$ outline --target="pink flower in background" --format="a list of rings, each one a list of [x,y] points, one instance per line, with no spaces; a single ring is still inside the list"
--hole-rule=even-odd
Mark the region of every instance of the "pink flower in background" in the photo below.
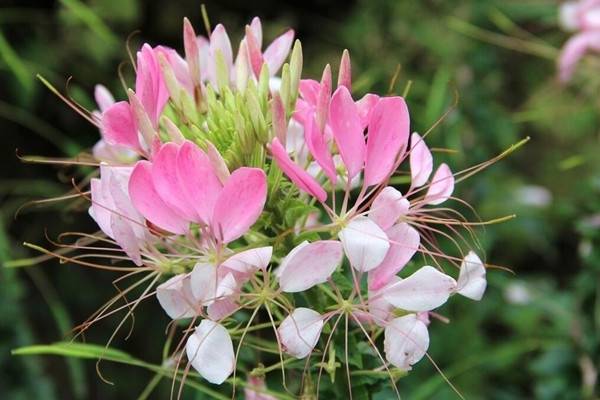
[[[582,0],[578,1],[569,1],[562,4],[559,13],[561,25],[567,30],[576,32],[565,44],[558,61],[559,77],[560,81],[564,83],[568,82],[571,78],[580,59],[587,53],[591,51],[600,52],[600,1],[596,0]]]

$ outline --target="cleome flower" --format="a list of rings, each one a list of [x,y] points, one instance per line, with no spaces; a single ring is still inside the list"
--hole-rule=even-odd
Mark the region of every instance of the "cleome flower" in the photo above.
[[[269,400],[278,397],[266,388],[266,376],[281,369],[282,387],[288,392],[286,370],[291,368],[303,377],[297,394],[310,399],[318,392],[323,367],[334,380],[338,361],[344,361],[351,392],[348,337],[366,342],[380,367],[368,367],[367,373],[386,371],[395,389],[397,372],[406,373],[428,353],[430,323],[443,318],[437,310],[456,294],[479,301],[487,288],[486,267],[457,228],[472,229],[463,216],[449,206],[457,179],[446,163],[436,163],[425,134],[411,133],[409,110],[405,98],[368,93],[359,99],[353,98],[350,55],[343,51],[335,90],[329,65],[324,68],[320,81],[302,78],[302,47],[289,29],[264,48],[261,21],[256,17],[246,27],[235,53],[226,29],[218,23],[208,37],[198,36],[188,19],[183,20],[183,56],[168,46],[143,44],[135,56],[135,80],[125,99],[118,102],[104,86],[96,85],[95,96],[99,109],[88,114],[76,109],[100,128],[101,138],[92,151],[100,169],[90,176],[90,213],[103,234],[81,234],[86,240],[110,243],[110,248],[70,245],[69,249],[107,251],[70,257],[50,252],[63,260],[91,266],[80,258],[101,257],[114,262],[100,267],[125,273],[116,280],[138,279],[82,324],[81,333],[95,322],[121,310],[128,310],[117,331],[144,299],[153,297],[171,320],[167,343],[180,343],[168,352],[163,364],[181,384],[199,376],[213,384],[231,384],[234,392],[241,381],[246,398]],[[258,360],[255,369],[237,368],[239,360]],[[345,358],[335,352],[338,339],[344,342]],[[127,299],[143,284],[145,288],[136,300]],[[449,243],[459,256],[438,243],[439,238]],[[248,375],[244,382],[235,375],[239,370]],[[582,26],[594,22],[587,13]],[[320,362],[311,362],[313,353],[321,356]],[[398,188],[397,174],[402,174],[402,187]],[[311,375],[318,371],[316,389]],[[445,271],[450,263],[457,271]]]

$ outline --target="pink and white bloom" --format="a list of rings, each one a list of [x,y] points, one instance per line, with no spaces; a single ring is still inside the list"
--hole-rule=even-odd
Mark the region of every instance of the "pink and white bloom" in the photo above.
[[[559,78],[562,83],[568,82],[571,78],[579,61],[587,52],[600,52],[600,1],[596,0],[581,0],[577,1],[567,1],[561,5],[559,14],[560,22],[565,30],[577,32],[565,44],[558,60]]]

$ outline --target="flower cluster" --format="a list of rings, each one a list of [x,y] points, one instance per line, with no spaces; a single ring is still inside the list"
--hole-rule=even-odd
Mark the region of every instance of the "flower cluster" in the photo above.
[[[600,1],[596,0],[580,0],[576,1],[568,1],[562,4],[560,10],[560,22],[564,29],[576,32],[572,38],[570,38],[564,46],[559,59],[559,77],[562,82],[568,82],[571,78],[580,59],[589,51],[600,52]]]
[[[144,45],[137,53],[135,87],[127,90],[127,99],[116,102],[106,88],[97,85],[95,95],[99,110],[89,114],[103,136],[92,151],[99,164],[99,177],[91,179],[91,214],[103,234],[87,236],[120,248],[125,255],[115,256],[115,247],[106,249],[111,258],[136,264],[123,270],[149,284],[140,299],[154,296],[171,319],[188,321],[188,329],[183,329],[181,343],[171,355],[178,368],[183,363],[213,384],[223,384],[235,370],[240,350],[253,332],[262,329],[256,322],[261,317],[271,324],[274,349],[299,360],[321,353],[322,362],[306,363],[305,373],[335,366],[335,362],[323,362],[333,354],[331,341],[337,339],[336,328],[344,320],[346,340],[345,359],[348,363],[348,325],[359,328],[378,362],[393,377],[392,370],[407,371],[425,355],[429,346],[428,327],[432,318],[446,320],[434,311],[456,294],[480,301],[486,288],[486,268],[474,251],[463,248],[466,241],[457,228],[469,228],[459,213],[446,205],[454,190],[455,177],[446,163],[436,164],[423,134],[411,133],[409,109],[403,97],[367,94],[356,101],[353,95],[349,52],[342,54],[336,87],[328,64],[319,80],[301,79],[302,50],[291,29],[277,38],[263,52],[261,21],[256,17],[247,27],[235,55],[225,27],[217,25],[207,38],[197,35],[186,18],[183,31],[184,57],[169,47]],[[246,397],[267,399],[264,375],[273,369],[256,366],[247,379]],[[403,193],[391,184],[394,177],[404,177]],[[458,254],[452,257],[440,242],[447,241]],[[95,316],[96,321],[108,312],[108,306]],[[318,348],[319,339],[326,331],[328,336]],[[454,265],[456,272],[442,271]]]

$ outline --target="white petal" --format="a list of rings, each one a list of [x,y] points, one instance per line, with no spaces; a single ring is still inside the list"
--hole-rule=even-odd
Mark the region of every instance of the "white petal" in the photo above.
[[[417,133],[413,133],[411,139],[412,146],[410,153],[411,184],[415,188],[424,185],[428,179],[432,171],[433,165],[433,159],[430,151],[423,139]]]
[[[308,289],[327,280],[341,262],[343,257],[343,249],[340,242],[332,240],[324,240],[311,243],[304,242],[291,251],[287,257],[282,261],[278,271],[279,275],[279,281],[282,291],[290,293],[303,291]]]
[[[228,331],[221,325],[209,320],[205,319],[200,324],[189,337],[186,344],[186,354],[193,368],[199,372],[206,380],[214,384],[220,384],[224,382],[233,371],[235,360],[233,345]]]
[[[194,296],[197,300],[203,303],[211,303],[215,299],[217,287],[217,269],[215,265],[206,263],[197,263],[191,273],[191,289]]]
[[[174,276],[157,287],[156,292],[157,297],[160,304],[167,314],[173,319],[187,318],[195,316],[194,306],[196,302],[191,291],[190,278],[188,274],[180,274]]]
[[[396,307],[409,311],[428,311],[437,308],[446,302],[449,296],[456,288],[456,281],[451,277],[440,272],[432,266],[424,266],[407,278],[400,281],[388,287],[384,294],[385,298]]]
[[[343,245],[346,254],[352,266],[359,271],[368,271],[378,266],[383,260],[390,246],[388,238],[384,231],[374,222],[370,219],[366,217],[360,216],[353,219],[345,228],[340,231],[338,235]]]
[[[486,276],[486,269],[478,256],[474,252],[470,251],[464,259],[461,265],[457,285],[457,293],[458,293],[468,298],[478,301],[482,298],[487,285]]]
[[[407,214],[409,209],[410,203],[398,190],[392,187],[388,186],[381,191],[373,201],[369,214],[369,218],[376,222],[383,230],[387,230],[395,224],[399,217]]]
[[[316,311],[306,308],[296,308],[289,316],[284,319],[278,329],[278,333],[283,347],[286,352],[299,359],[307,357],[312,351],[318,340],[324,323],[321,315]]]
[[[401,369],[407,370],[425,355],[429,345],[429,339],[427,327],[423,322],[419,320],[415,314],[411,314],[392,320],[385,329],[385,333],[384,348],[387,360],[393,365]]]
[[[221,265],[244,274],[252,274],[258,269],[265,269],[268,265],[271,259],[272,253],[272,246],[264,247],[251,249],[235,254],[222,263]]]

